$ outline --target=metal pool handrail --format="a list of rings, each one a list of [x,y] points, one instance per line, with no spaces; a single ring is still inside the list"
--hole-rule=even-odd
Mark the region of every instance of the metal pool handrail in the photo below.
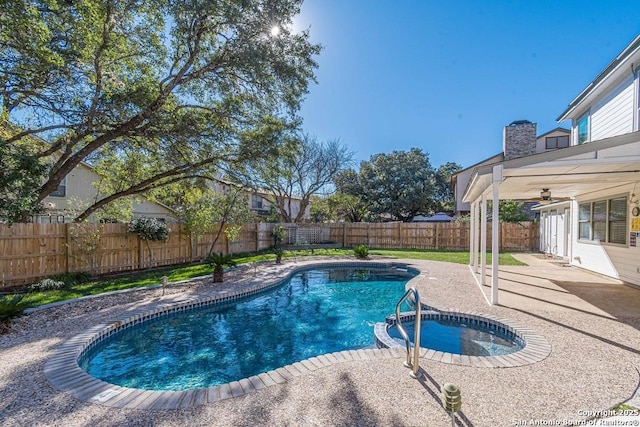
[[[404,363],[404,367],[412,368],[410,375],[413,378],[418,378],[422,375],[419,369],[420,333],[421,329],[421,305],[419,293],[416,288],[412,287],[406,291],[402,298],[398,302],[396,306],[396,327],[403,338],[405,342],[407,353],[407,359]],[[411,362],[410,341],[408,334],[402,325],[400,313],[400,308],[403,302],[408,299],[413,294],[415,304],[414,353],[413,362]]]

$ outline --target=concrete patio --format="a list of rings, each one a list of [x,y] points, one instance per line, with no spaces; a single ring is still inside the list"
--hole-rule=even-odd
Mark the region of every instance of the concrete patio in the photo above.
[[[179,410],[122,409],[84,402],[54,388],[44,376],[44,364],[60,345],[93,326],[175,298],[196,295],[211,284],[201,280],[172,287],[173,294],[161,298],[159,290],[140,291],[86,300],[36,312],[18,320],[10,333],[0,336],[0,423],[7,426],[40,425],[220,425],[224,426],[249,425],[349,425],[450,426],[449,416],[442,408],[438,397],[441,384],[449,382],[458,385],[462,392],[463,406],[455,421],[461,426],[511,426],[538,420],[564,422],[586,420],[593,412],[606,410],[633,397],[638,388],[640,363],[640,289],[534,255],[519,255],[527,267],[500,266],[500,306],[488,306],[468,266],[438,262],[405,260],[409,264],[429,273],[430,279],[416,282],[426,303],[440,308],[482,313],[516,321],[544,336],[552,346],[551,354],[539,363],[513,368],[485,368],[453,365],[431,360],[421,362],[425,374],[422,380],[411,379],[402,364],[403,356],[383,357],[372,350],[359,351],[357,356],[313,369],[282,382],[236,397]],[[237,286],[236,281],[262,280],[276,273],[277,266],[269,264],[231,274],[224,286]],[[284,267],[289,268],[308,263],[300,259]]]

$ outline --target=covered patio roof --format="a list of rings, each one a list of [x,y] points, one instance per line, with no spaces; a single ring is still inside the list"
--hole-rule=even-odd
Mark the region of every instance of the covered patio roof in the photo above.
[[[471,203],[470,254],[470,266],[473,272],[480,272],[480,287],[486,284],[486,265],[488,200],[493,201],[491,209],[493,218],[498,218],[498,201],[502,199],[529,200],[540,200],[542,189],[550,191],[550,200],[578,197],[587,197],[596,192],[618,188],[634,183],[640,182],[640,131],[626,134],[584,144],[477,167],[474,171],[463,196],[463,201]],[[493,256],[492,261],[492,279],[490,305],[498,304],[498,256]],[[492,253],[498,254],[499,227],[492,227]],[[481,257],[478,265],[478,253]]]
[[[542,189],[549,189],[552,198],[567,198],[587,195],[598,191],[611,189],[631,183],[640,181],[640,131],[626,134],[580,145],[478,167],[472,175],[463,197],[464,202],[474,202],[491,191],[494,180],[494,167],[502,167],[502,181],[498,179],[499,199],[538,199]]]

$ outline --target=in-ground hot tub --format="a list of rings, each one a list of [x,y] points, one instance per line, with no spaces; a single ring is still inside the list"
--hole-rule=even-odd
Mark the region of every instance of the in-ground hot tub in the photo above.
[[[511,367],[527,365],[543,360],[550,354],[551,346],[543,337],[531,330],[508,320],[480,314],[445,311],[428,310],[421,313],[421,357],[446,363],[484,367]],[[385,323],[377,323],[374,330],[376,345],[380,348],[405,348],[405,344],[397,329],[395,316],[388,316]],[[406,312],[401,314],[400,319],[412,342],[414,337],[415,312]]]

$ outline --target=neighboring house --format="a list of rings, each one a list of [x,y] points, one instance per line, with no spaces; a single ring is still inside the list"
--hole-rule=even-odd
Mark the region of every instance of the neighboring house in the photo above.
[[[100,181],[100,177],[89,164],[81,161],[60,183],[57,189],[43,200],[44,212],[40,214],[31,216],[31,221],[39,223],[61,223],[70,222],[87,207],[94,203],[98,192],[92,183]],[[132,196],[133,217],[149,217],[168,222],[175,220],[175,212],[168,207],[148,200],[141,196]],[[5,122],[0,126],[0,136],[12,135],[19,131],[19,127],[11,123]],[[45,146],[49,144],[40,137],[33,135],[28,137],[31,143]],[[88,218],[92,223],[97,220],[94,214]]]
[[[270,216],[272,212],[272,204],[269,200],[271,196],[268,192],[263,190],[261,191],[249,189],[243,189],[243,191],[246,195],[249,208],[260,218],[266,218]],[[290,199],[286,199],[284,204],[290,211],[289,213],[291,217],[295,218],[300,211],[301,203],[301,198],[295,197],[291,197]],[[229,191],[231,187],[238,187],[238,185],[221,179],[216,179],[213,185],[213,189],[219,193],[225,193]],[[310,206],[307,206],[302,219],[306,221],[311,219],[310,210]]]
[[[463,194],[475,169],[481,166],[492,164],[515,158],[531,155],[560,148],[565,148],[569,146],[571,130],[559,127],[536,137],[536,131],[537,125],[526,120],[519,120],[513,122],[504,128],[503,135],[503,151],[491,157],[462,170],[452,176],[451,183],[454,194],[454,216],[458,217],[470,214],[470,204],[463,201]]]
[[[462,200],[471,204],[471,212],[484,211],[488,198],[495,203],[501,199],[536,198],[540,200],[541,224],[541,251],[564,258],[570,264],[622,280],[640,286],[640,71],[640,36],[638,36],[571,102],[566,110],[558,117],[558,121],[571,120],[570,146],[562,150],[554,150],[474,168]],[[486,225],[479,220],[483,215],[472,215],[472,261],[477,253],[486,251],[478,241],[478,236],[486,235]],[[494,267],[492,301],[497,303],[497,256]],[[493,241],[498,242],[497,227],[491,231]],[[484,270],[481,265],[479,269],[484,284]]]
[[[75,217],[94,202],[97,192],[93,183],[100,181],[100,177],[89,164],[81,162],[64,178],[56,190],[43,200],[45,212],[34,217],[32,221],[40,223],[72,222]],[[175,212],[168,207],[158,203],[150,201],[141,196],[133,196],[133,218],[146,217],[155,218],[164,222],[170,222],[175,221]],[[88,219],[92,222],[97,222],[94,214]]]

